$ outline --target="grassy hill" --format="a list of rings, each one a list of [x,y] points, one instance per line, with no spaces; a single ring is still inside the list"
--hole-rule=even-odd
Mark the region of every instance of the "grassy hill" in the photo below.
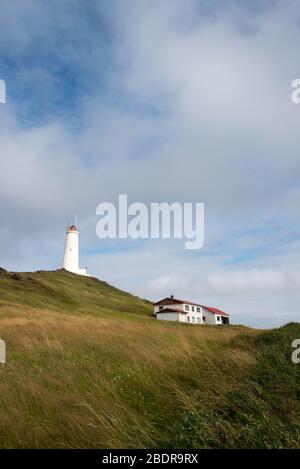
[[[2,269],[0,272],[0,307],[10,311],[16,306],[19,311],[19,306],[38,308],[44,308],[62,312],[66,314],[75,314],[79,315],[82,313],[96,315],[111,315],[115,313],[131,313],[147,315],[151,315],[153,310],[151,303],[140,299],[128,293],[122,291],[104,282],[92,277],[84,277],[72,274],[64,270],[53,271],[47,272],[43,271],[31,273],[10,273]]]
[[[300,447],[300,366],[291,362],[291,342],[300,336],[300,324],[290,324],[280,329],[264,332],[237,326],[214,327],[167,323],[153,319],[151,304],[96,279],[81,277],[63,271],[16,274],[0,271],[0,337],[7,342],[7,364],[0,366],[0,448],[20,447],[73,448],[92,447],[120,448],[127,447],[176,448],[209,447],[223,448],[238,447]]]

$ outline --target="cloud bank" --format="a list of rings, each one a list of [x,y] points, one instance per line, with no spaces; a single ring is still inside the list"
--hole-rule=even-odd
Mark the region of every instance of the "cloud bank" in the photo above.
[[[57,268],[61,261],[65,225],[70,221],[75,207],[79,209],[83,265],[87,264],[91,273],[132,292],[153,299],[173,293],[228,310],[236,321],[267,327],[299,318],[299,180],[300,108],[290,102],[291,83],[300,73],[295,46],[299,41],[299,9],[296,1],[255,2],[190,0],[85,2],[53,0],[51,6],[40,0],[1,2],[0,77],[7,83],[7,104],[0,106],[0,265],[13,270]],[[205,247],[197,253],[185,252],[182,241],[99,241],[96,236],[96,206],[103,201],[116,201],[119,193],[127,193],[131,202],[204,202],[206,207]]]

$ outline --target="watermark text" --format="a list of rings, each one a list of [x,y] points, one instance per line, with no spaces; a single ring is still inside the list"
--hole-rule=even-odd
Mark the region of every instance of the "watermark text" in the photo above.
[[[6,84],[4,80],[0,79],[0,104],[5,104],[6,102]]]
[[[292,103],[296,104],[300,104],[300,78],[293,80],[291,86],[293,89],[292,93],[291,94],[291,99]]]
[[[128,205],[128,198],[126,194],[120,194],[118,201],[118,206],[109,202],[100,203],[97,207],[96,214],[101,217],[97,224],[96,229],[97,236],[101,239],[124,239],[128,238],[135,239],[185,239],[185,248],[190,250],[203,248],[204,242],[204,204],[199,202],[193,203],[184,203],[174,202],[170,204],[166,202],[146,204],[140,202],[136,202]]]
[[[6,346],[5,342],[1,339],[0,340],[0,364],[5,364],[6,362]]]
[[[300,362],[300,339],[295,339],[292,343],[292,348],[294,348],[295,349],[292,354],[292,360],[294,364],[299,364]]]

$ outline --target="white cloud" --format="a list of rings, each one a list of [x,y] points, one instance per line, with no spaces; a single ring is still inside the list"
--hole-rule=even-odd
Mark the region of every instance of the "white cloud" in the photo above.
[[[270,293],[275,294],[280,294],[298,290],[300,286],[300,272],[294,273],[268,270],[250,269],[252,270],[242,270],[228,271],[220,273],[213,273],[208,276],[208,284],[216,293],[235,294],[247,293],[255,295],[258,293],[266,295]]]
[[[64,227],[75,206],[79,207],[82,248],[87,247],[83,260],[94,274],[135,293],[155,299],[170,293],[228,309],[245,318],[251,309],[253,316],[276,317],[285,306],[293,318],[299,308],[299,247],[294,235],[300,228],[298,220],[299,178],[299,107],[290,104],[290,83],[300,72],[295,46],[299,41],[298,2],[275,2],[272,7],[260,2],[244,3],[226,2],[166,1],[141,1],[128,8],[128,2],[112,1],[105,11],[99,2],[92,11],[94,20],[101,18],[98,29],[91,26],[79,2],[55,2],[57,9],[37,0],[25,2],[2,2],[5,21],[0,33],[0,52],[4,53],[10,43],[10,59],[18,65],[20,60],[24,66],[7,85],[9,90],[23,80],[29,85],[43,90],[37,98],[37,107],[51,101],[62,81],[71,79],[62,75],[61,69],[90,72],[99,86],[87,82],[84,96],[78,96],[76,111],[80,124],[77,130],[59,114],[51,115],[46,123],[35,126],[19,119],[17,102],[14,109],[8,104],[0,108],[0,209],[2,222],[0,232],[0,264],[15,269],[57,267],[62,249]],[[206,244],[200,255],[184,253],[184,243],[153,242],[130,244],[99,241],[95,235],[95,209],[99,202],[116,200],[119,193],[128,193],[130,201],[204,201],[206,206]],[[263,234],[264,226],[274,218],[288,225],[280,236],[277,226]],[[102,36],[104,21],[112,38],[107,48]],[[240,260],[241,252],[258,251],[256,255]],[[102,60],[106,52],[110,60]],[[53,58],[60,64],[53,66]]]

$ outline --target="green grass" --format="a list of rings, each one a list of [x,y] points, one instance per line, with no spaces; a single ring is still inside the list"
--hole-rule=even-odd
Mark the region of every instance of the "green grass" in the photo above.
[[[300,324],[292,324],[278,330],[263,332],[239,326],[213,327],[186,325],[156,321],[152,316],[152,305],[96,279],[80,277],[64,271],[16,274],[0,274],[0,336],[7,343],[7,364],[0,367],[0,448],[145,448],[165,448],[300,447],[299,438],[300,366],[291,362],[291,342],[300,336]]]
[[[216,386],[215,395],[201,395],[197,386],[190,396],[181,417],[174,427],[171,437],[165,441],[165,446],[191,448],[195,447],[240,448],[300,448],[300,366],[293,363],[291,359],[291,344],[296,337],[300,337],[300,324],[289,324],[284,327],[255,336],[249,335],[236,337],[231,341],[230,346],[251,352],[255,360],[255,364],[245,369],[246,373],[240,376],[241,382],[236,382],[239,375],[234,369],[226,369],[226,376],[221,377],[219,382]],[[211,400],[208,406],[201,405],[205,399]]]
[[[2,308],[15,305],[20,306],[28,306],[38,308],[50,308],[57,311],[74,314],[88,313],[94,315],[102,314],[125,313],[131,313],[145,315],[151,315],[153,310],[151,305],[148,301],[142,300],[128,293],[122,291],[104,282],[92,277],[83,277],[72,274],[64,270],[47,272],[21,273],[16,274],[4,272],[0,277],[0,315]]]

